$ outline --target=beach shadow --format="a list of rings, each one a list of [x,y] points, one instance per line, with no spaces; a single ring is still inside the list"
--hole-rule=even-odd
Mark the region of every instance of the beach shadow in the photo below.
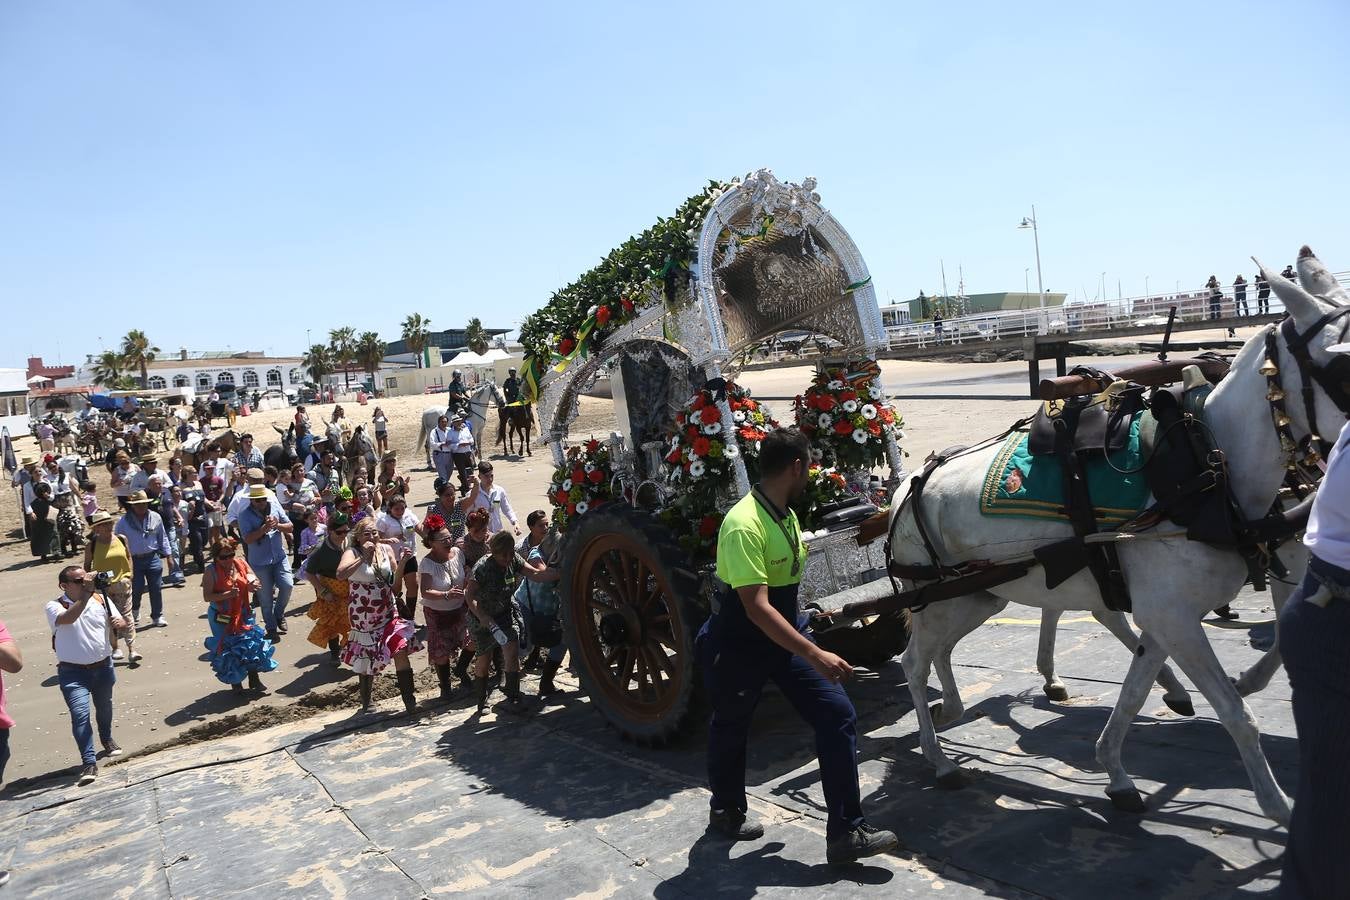
[[[894,877],[894,872],[881,866],[858,863],[845,866],[832,866],[822,863],[813,865],[778,855],[786,848],[782,842],[770,841],[732,857],[731,849],[753,845],[736,844],[706,831],[689,849],[685,870],[656,886],[652,896],[660,899],[711,896],[738,898],[755,897],[763,887],[816,888],[843,882],[875,886],[889,883]]]
[[[348,668],[332,665],[327,652],[318,652],[302,658],[294,664],[298,667],[305,667],[299,676],[283,686],[274,689],[275,694],[293,698],[305,696],[317,688],[349,680],[356,674]]]
[[[210,716],[235,711],[257,698],[249,692],[235,693],[232,688],[217,681],[218,689],[167,715],[164,720],[166,724],[175,726],[193,722],[203,722]]]

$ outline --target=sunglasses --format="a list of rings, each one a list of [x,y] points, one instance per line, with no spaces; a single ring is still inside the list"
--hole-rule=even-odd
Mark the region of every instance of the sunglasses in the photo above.
[[[235,558],[236,554],[234,553],[229,553],[227,554],[222,554],[216,557],[216,559],[221,560],[227,560]]]
[[[330,529],[331,533],[340,536],[344,536],[350,532],[351,528],[337,528],[335,529]]]

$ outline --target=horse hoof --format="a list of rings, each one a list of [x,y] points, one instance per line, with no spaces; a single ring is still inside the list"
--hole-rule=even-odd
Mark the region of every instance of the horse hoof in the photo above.
[[[1066,687],[1061,684],[1054,684],[1044,686],[1044,692],[1047,698],[1053,702],[1066,702],[1069,698],[1069,694]]]
[[[937,776],[936,782],[939,787],[945,790],[957,790],[965,788],[970,783],[970,779],[963,769],[958,768],[943,775]]]
[[[1187,717],[1193,717],[1195,714],[1194,706],[1190,698],[1172,699],[1164,696],[1163,699],[1166,706],[1175,713],[1180,716]]]
[[[1140,793],[1134,787],[1119,791],[1106,791],[1107,795],[1113,805],[1117,810],[1128,813],[1141,814],[1146,811],[1146,805]]]

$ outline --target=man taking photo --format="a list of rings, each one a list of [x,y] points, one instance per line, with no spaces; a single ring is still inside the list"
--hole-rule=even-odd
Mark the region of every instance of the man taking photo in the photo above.
[[[46,604],[45,611],[54,639],[54,647],[58,662],[58,681],[70,713],[72,732],[81,756],[82,767],[77,784],[85,787],[97,778],[96,756],[90,719],[91,701],[102,748],[108,757],[117,757],[123,752],[112,737],[112,690],[116,679],[110,652],[110,628],[123,628],[126,623],[109,605],[105,596],[96,589],[93,576],[79,566],[66,566],[57,576],[62,595]]]

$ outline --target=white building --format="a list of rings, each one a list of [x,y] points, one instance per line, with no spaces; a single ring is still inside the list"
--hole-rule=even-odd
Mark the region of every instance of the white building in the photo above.
[[[13,368],[0,368],[0,426],[5,426],[13,437],[29,434],[28,392],[27,373],[25,369]]]
[[[242,390],[258,390],[294,388],[306,383],[308,376],[300,357],[268,357],[257,351],[225,352],[190,352],[183,348],[175,357],[157,359],[148,365],[148,387],[154,389],[191,386],[198,395],[207,394],[218,384],[230,384]],[[95,358],[91,355],[75,374],[76,381],[81,384],[92,384]]]

